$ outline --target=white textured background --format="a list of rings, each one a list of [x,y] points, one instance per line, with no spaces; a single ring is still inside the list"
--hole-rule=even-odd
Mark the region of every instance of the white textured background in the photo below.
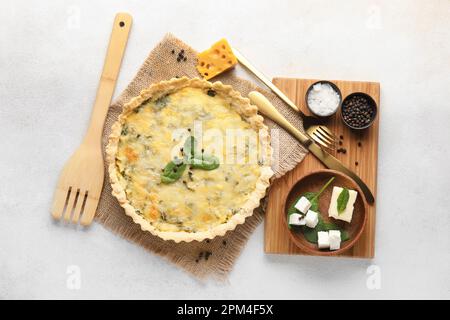
[[[412,1],[324,1],[105,1],[10,1],[0,0],[0,298],[218,298],[450,298],[450,207],[449,203],[450,181],[450,0]],[[65,161],[80,141],[88,122],[114,15],[118,11],[127,11],[133,15],[134,23],[116,91],[116,96],[124,88],[154,45],[169,31],[197,49],[203,49],[224,36],[269,76],[280,76],[379,81],[382,87],[376,257],[374,261],[293,256],[268,256],[263,253],[263,225],[257,229],[236,264],[228,283],[199,282],[163,260],[123,240],[96,224],[87,231],[61,227],[50,220],[49,208],[58,173]],[[381,289],[371,291],[366,285],[367,267],[376,264],[381,272]],[[80,290],[71,290],[66,285],[69,265],[77,265],[82,273]]]

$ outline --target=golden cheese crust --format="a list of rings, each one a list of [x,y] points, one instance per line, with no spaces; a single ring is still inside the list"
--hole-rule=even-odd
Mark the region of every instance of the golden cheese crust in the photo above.
[[[176,242],[210,239],[234,229],[237,225],[245,222],[245,218],[251,215],[264,196],[273,172],[270,167],[271,150],[268,129],[263,123],[263,118],[257,114],[257,108],[231,87],[218,82],[212,83],[197,78],[191,79],[185,77],[161,82],[152,85],[125,105],[122,113],[113,125],[106,150],[112,193],[129,216],[145,230],[165,240],[172,240]],[[177,181],[170,183],[161,183],[162,168],[169,162],[178,156],[183,157],[183,143],[196,129],[195,123],[200,123],[202,130],[202,152],[213,154],[221,160],[219,166],[213,170],[187,169]],[[229,134],[232,130],[243,132],[253,132],[257,138],[258,158],[254,161],[250,150],[240,161],[229,161],[230,153],[234,158],[238,158],[239,139],[228,141],[226,147],[217,141],[217,136]],[[245,147],[253,144],[249,135]]]

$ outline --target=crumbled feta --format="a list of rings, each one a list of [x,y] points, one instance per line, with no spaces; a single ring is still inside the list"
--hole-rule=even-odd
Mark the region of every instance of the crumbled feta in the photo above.
[[[321,249],[325,249],[329,248],[330,244],[329,239],[329,233],[326,231],[320,231],[317,233],[318,237],[318,247]]]
[[[301,225],[305,225],[305,220],[303,216],[299,214],[295,213],[294,213],[289,216],[289,225],[295,225],[299,226]]]
[[[305,222],[306,226],[310,227],[311,228],[315,228],[318,223],[318,213],[314,211],[310,210],[309,209],[305,217]]]
[[[341,237],[341,232],[338,230],[329,230],[329,242],[330,250],[336,250],[340,249]]]
[[[306,214],[310,207],[311,207],[311,203],[310,202],[306,197],[302,196],[295,205],[295,208],[300,211],[300,212]]]

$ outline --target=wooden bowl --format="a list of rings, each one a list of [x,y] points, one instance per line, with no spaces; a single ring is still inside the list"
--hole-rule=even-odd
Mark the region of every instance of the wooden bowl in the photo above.
[[[294,184],[284,200],[283,213],[284,221],[287,231],[293,243],[302,250],[310,254],[315,255],[327,256],[338,255],[351,248],[357,241],[363,232],[367,219],[367,203],[361,190],[357,184],[348,176],[338,171],[323,169],[309,174],[302,177]],[[332,222],[349,233],[349,240],[342,242],[340,250],[331,251],[327,249],[319,249],[317,244],[308,242],[299,228],[294,227],[289,230],[287,220],[287,209],[303,194],[307,192],[318,192],[321,188],[333,175],[335,179],[321,195],[319,198],[319,210],[325,222]],[[345,187],[357,191],[358,195],[354,205],[354,210],[351,223],[328,217],[328,210],[332,194],[333,186]]]

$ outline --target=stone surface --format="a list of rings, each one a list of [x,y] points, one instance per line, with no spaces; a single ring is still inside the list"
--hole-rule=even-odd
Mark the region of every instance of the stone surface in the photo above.
[[[276,1],[231,2],[193,1],[128,1],[122,4],[109,1],[41,1],[31,4],[28,0],[2,1],[0,37],[0,173],[0,298],[214,298],[450,298],[450,242],[449,231],[450,150],[448,146],[450,134],[450,58],[450,3],[446,1]],[[50,219],[49,208],[58,174],[63,164],[80,141],[88,122],[114,14],[118,11],[128,11],[134,16],[134,23],[116,91],[116,96],[128,83],[150,50],[169,31],[199,50],[206,48],[221,37],[225,37],[267,75],[312,78],[369,80],[382,82],[376,258],[372,261],[298,256],[268,256],[263,253],[263,225],[254,233],[226,284],[213,281],[200,282],[159,258],[121,239],[97,224],[86,230],[59,226]],[[79,271],[81,282],[72,281]],[[381,288],[376,289],[379,275]]]

